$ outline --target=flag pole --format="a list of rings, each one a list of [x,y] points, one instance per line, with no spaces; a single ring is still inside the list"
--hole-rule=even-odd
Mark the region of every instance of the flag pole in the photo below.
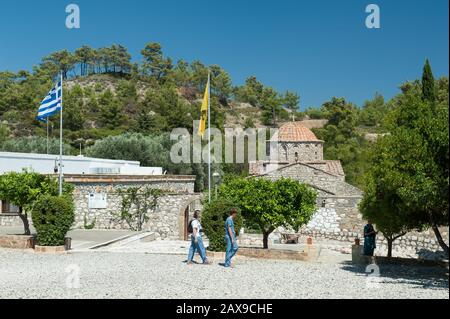
[[[211,201],[211,82],[210,84],[211,77],[211,73],[209,69],[208,72],[208,188],[209,204]]]
[[[60,75],[61,83],[61,98],[60,105],[61,103],[60,112],[60,149],[59,168],[59,195],[62,196],[63,192],[63,163],[63,75],[62,70]]]
[[[47,116],[47,122],[46,120],[47,128],[47,155],[49,155],[49,119]]]

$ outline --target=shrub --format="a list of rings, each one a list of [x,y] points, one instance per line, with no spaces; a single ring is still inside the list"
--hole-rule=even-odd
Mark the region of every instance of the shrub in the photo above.
[[[30,235],[31,233],[28,221],[28,212],[31,212],[36,201],[44,194],[52,195],[56,196],[58,193],[58,180],[47,176],[32,172],[24,171],[20,173],[13,172],[2,175],[0,175],[0,198],[13,204],[19,207],[19,214],[18,215],[23,222],[25,235]],[[74,189],[73,185],[67,183],[63,183],[63,190],[64,194],[71,195]]]
[[[294,180],[282,178],[275,181],[262,178],[239,178],[228,178],[220,187],[219,193],[222,198],[227,198],[231,200],[241,209],[243,217],[248,225],[254,227],[258,225],[263,235],[263,248],[268,249],[268,237],[273,231],[279,227],[291,228],[296,231],[308,223],[311,219],[316,208],[316,203],[317,193],[313,188]]]
[[[225,232],[225,222],[229,215],[231,209],[236,207],[231,201],[224,199],[215,199],[205,205],[202,215],[202,225],[206,235],[209,240],[209,245],[208,250],[213,251],[226,251]],[[236,220],[234,221],[236,234],[239,234],[242,224],[242,218],[238,208],[238,214]]]
[[[24,137],[12,138],[5,141],[0,145],[0,150],[7,152],[32,153],[43,154],[47,154],[47,139],[44,137],[35,136],[31,137]],[[49,141],[49,154],[59,154],[60,150],[59,139],[51,138]],[[73,149],[69,144],[64,143],[64,154],[69,155],[72,153]]]
[[[61,197],[49,195],[42,195],[36,202],[32,211],[32,216],[33,224],[37,232],[37,240],[40,246],[59,246],[64,245],[66,235],[73,223],[75,218],[74,213],[74,206],[72,196],[61,196]]]

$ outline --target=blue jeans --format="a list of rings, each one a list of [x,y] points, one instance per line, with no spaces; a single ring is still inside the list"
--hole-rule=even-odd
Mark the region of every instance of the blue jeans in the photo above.
[[[238,246],[236,242],[236,239],[234,239],[234,244],[229,236],[225,236],[225,237],[227,244],[225,262],[224,267],[230,267],[231,265],[231,260],[236,254],[238,250]]]
[[[200,237],[197,238],[197,243],[195,243],[195,239],[194,236],[191,236],[191,245],[189,251],[188,258],[188,262],[192,262],[195,254],[198,250],[199,253],[203,263],[205,263],[207,261],[206,250],[203,243],[202,238]]]

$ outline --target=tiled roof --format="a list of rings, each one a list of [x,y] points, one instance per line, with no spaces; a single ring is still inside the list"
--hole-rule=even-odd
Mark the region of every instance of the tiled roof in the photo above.
[[[338,160],[327,160],[326,163],[326,171],[332,174],[337,175],[345,176],[345,172],[344,172],[340,161]]]
[[[291,142],[319,142],[319,141],[312,131],[304,126],[299,122],[291,122],[280,126],[278,134],[278,141]]]

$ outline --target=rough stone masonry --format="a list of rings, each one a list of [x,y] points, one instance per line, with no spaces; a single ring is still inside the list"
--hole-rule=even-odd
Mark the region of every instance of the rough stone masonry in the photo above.
[[[318,140],[314,133],[299,122],[291,122],[281,126],[277,135],[269,141],[271,145],[270,149],[276,150],[276,154],[267,161],[257,161],[250,164],[250,171],[253,176],[275,180],[281,178],[290,178],[306,184],[315,189],[318,193],[317,210],[310,223],[300,230],[300,234],[311,237],[341,241],[346,245],[354,242],[355,238],[363,238],[362,232],[365,223],[359,211],[358,207],[363,195],[362,191],[346,182],[345,175],[340,161],[323,160],[323,141]],[[394,243],[393,253],[397,256],[431,258],[439,257],[441,253],[435,254],[441,249],[435,238],[434,234],[430,229],[421,233],[415,232],[407,234]],[[377,253],[383,255],[387,250],[387,241],[380,235],[377,243],[378,247]],[[450,230],[446,227],[441,229],[441,233],[448,244]],[[287,231],[283,229],[279,229],[272,238],[280,238],[279,233]]]

